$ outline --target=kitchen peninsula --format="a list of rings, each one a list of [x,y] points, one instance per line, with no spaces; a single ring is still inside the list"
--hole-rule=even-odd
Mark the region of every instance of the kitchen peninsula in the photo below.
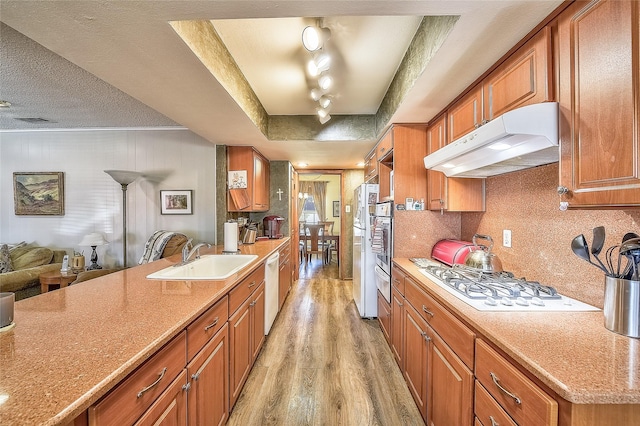
[[[289,243],[289,238],[265,241],[240,247],[242,254],[256,254],[258,258],[242,270],[221,281],[167,281],[146,279],[148,275],[180,261],[180,254],[17,302],[15,306],[15,328],[0,334],[0,397],[4,399],[0,404],[0,425],[71,424],[79,415],[78,424],[86,423],[86,410],[160,350],[164,351],[183,335],[188,326],[215,305],[242,282],[262,268],[267,257]],[[221,254],[222,246],[202,250],[202,254]]]

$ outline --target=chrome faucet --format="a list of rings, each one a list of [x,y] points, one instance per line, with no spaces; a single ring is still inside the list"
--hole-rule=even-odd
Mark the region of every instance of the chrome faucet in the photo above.
[[[182,250],[182,261],[180,265],[183,265],[189,263],[191,258],[195,252],[195,256],[194,260],[200,258],[200,248],[204,246],[210,249],[211,245],[208,243],[200,243],[192,247],[192,239],[189,239],[185,244]],[[193,247],[190,249],[188,248]]]

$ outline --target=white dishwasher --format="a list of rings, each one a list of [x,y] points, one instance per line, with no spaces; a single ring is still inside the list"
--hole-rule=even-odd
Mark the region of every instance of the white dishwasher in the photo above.
[[[279,306],[278,300],[279,284],[279,252],[276,252],[267,259],[265,265],[265,335],[268,335],[277,314]]]

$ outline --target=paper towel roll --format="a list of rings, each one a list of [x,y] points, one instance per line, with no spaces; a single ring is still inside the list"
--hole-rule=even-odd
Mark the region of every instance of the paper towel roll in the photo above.
[[[238,248],[238,226],[237,222],[224,222],[224,252],[237,252]]]

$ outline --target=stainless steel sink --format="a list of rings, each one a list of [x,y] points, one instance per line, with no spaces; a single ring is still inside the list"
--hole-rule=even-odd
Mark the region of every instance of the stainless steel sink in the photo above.
[[[183,265],[168,267],[146,276],[150,279],[169,280],[217,280],[227,278],[247,266],[259,257],[256,255],[203,255],[198,259]]]

